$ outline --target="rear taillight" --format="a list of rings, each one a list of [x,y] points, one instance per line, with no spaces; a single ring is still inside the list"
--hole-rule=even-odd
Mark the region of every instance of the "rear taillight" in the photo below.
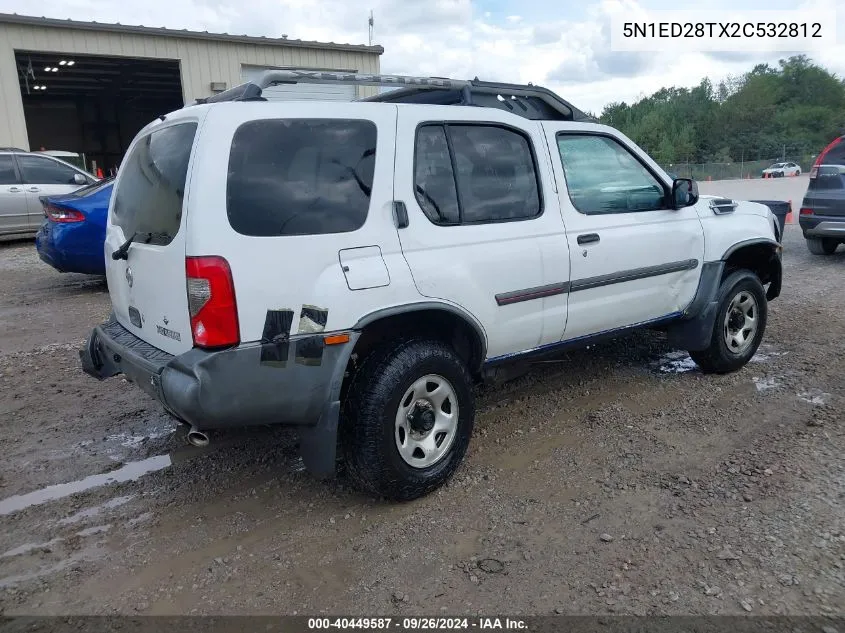
[[[813,215],[815,211],[811,208],[801,208],[799,214],[801,216]]]
[[[81,222],[85,220],[85,216],[81,212],[71,209],[50,205],[44,205],[44,211],[45,215],[50,221],[61,223],[66,223]]]
[[[186,279],[188,301],[194,346],[207,348],[230,346],[239,344],[239,327],[234,286],[230,268],[226,260],[220,256],[186,257]]]

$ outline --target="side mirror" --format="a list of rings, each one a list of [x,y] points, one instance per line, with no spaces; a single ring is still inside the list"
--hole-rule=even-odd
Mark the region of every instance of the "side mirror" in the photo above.
[[[674,180],[672,188],[672,205],[675,210],[694,205],[699,199],[698,185],[693,179],[679,178]]]
[[[80,185],[84,185],[88,183],[88,182],[87,178],[83,175],[79,173],[75,173],[73,177],[73,180],[75,184]]]

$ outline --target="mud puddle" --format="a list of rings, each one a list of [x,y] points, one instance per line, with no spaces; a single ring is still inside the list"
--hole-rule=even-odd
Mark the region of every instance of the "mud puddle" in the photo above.
[[[49,486],[26,494],[13,496],[0,501],[0,515],[7,515],[34,506],[90,490],[104,485],[134,481],[147,474],[169,467],[172,463],[170,455],[159,455],[138,461],[126,463],[120,468],[110,472],[92,475],[80,480]]]

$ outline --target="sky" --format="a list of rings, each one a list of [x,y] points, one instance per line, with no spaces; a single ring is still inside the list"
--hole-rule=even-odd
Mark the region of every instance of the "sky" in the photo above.
[[[729,19],[731,11],[752,9],[787,10],[815,9],[837,25],[839,38],[809,56],[842,78],[845,74],[845,5],[836,13],[832,10],[836,0],[691,0],[382,0],[152,0],[121,2],[109,0],[0,0],[0,12],[104,22],[275,37],[285,34],[290,38],[349,43],[367,43],[369,10],[375,13],[375,43],[386,48],[381,60],[381,73],[469,78],[516,83],[532,83],[548,87],[583,110],[598,114],[608,102],[636,100],[666,86],[696,86],[704,76],[715,82],[730,75],[739,75],[761,62],[774,64],[791,53],[730,53],[718,52],[642,53],[612,52],[609,26],[612,15],[636,15],[640,10],[696,9],[706,6],[716,19]]]

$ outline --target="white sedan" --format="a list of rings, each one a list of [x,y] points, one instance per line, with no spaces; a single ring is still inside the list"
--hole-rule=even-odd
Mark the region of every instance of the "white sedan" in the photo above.
[[[762,171],[762,177],[767,178],[789,176],[797,176],[801,174],[801,169],[799,165],[793,162],[782,162],[780,163],[775,163]]]

